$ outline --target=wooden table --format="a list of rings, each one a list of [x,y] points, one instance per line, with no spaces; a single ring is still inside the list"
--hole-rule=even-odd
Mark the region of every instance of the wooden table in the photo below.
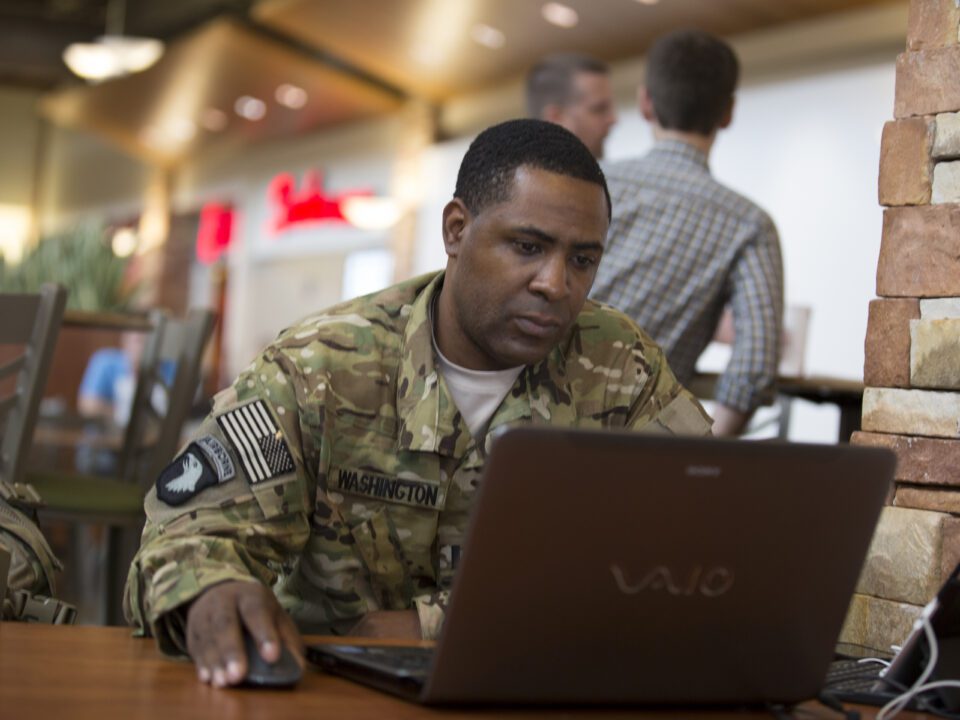
[[[96,468],[102,468],[105,457],[108,469],[119,459],[125,435],[124,429],[92,419],[83,419],[78,416],[54,416],[50,417],[39,417],[34,429],[27,465],[27,473],[57,473],[68,474],[97,472]]]
[[[131,331],[148,332],[154,328],[147,315],[143,313],[96,312],[71,309],[66,309],[61,323],[68,327],[79,327],[89,329],[111,330],[120,332]]]
[[[817,403],[829,403],[837,406],[840,412],[838,435],[838,442],[848,442],[852,433],[860,429],[864,386],[861,381],[823,376],[778,376],[777,381],[777,392],[782,395],[798,398]],[[699,398],[710,398],[714,397],[714,389],[719,373],[697,373],[687,387]]]
[[[41,418],[34,429],[33,442],[34,446],[75,449],[82,446],[98,450],[107,450],[117,452],[121,450],[124,437],[124,429],[113,426],[99,425],[92,422],[86,424],[64,423],[60,422],[55,418]]]
[[[518,710],[433,710],[417,706],[310,668],[296,690],[216,689],[198,682],[192,664],[163,658],[152,640],[133,639],[128,628],[81,626],[53,626],[0,623],[0,718],[118,720],[127,718],[170,720],[201,718],[208,720],[308,718],[312,719],[361,720],[440,718],[480,720],[508,715],[525,718],[604,718],[697,718],[716,720],[738,716],[771,717],[768,713],[741,713],[721,711],[598,709]],[[799,706],[792,716],[800,720],[837,720],[839,714],[812,702]],[[858,706],[864,718],[873,718],[876,709]],[[929,716],[906,712],[898,717],[915,720]]]
[[[806,376],[802,377],[778,377],[778,393],[818,403],[831,403],[838,407],[840,414],[838,430],[838,441],[848,443],[852,433],[860,429],[864,386],[861,381],[821,376]]]

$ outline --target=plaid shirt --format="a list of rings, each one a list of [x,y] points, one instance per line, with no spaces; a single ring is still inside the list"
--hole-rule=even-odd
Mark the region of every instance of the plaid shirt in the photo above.
[[[623,310],[662,345],[670,365],[682,384],[691,380],[698,357],[711,340],[726,303],[732,307],[736,337],[729,364],[716,385],[715,400],[745,413],[773,399],[779,350],[783,302],[782,264],[777,230],[769,216],[755,204],[717,182],[709,172],[707,157],[700,150],[679,141],[660,141],[646,157],[607,164],[605,170],[614,210],[606,247],[590,296]]]

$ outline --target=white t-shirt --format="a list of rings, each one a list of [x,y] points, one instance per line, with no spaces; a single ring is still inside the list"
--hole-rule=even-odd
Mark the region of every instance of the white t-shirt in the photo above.
[[[478,371],[464,368],[451,362],[442,355],[434,340],[434,347],[437,353],[439,369],[452,395],[456,406],[461,413],[473,436],[477,438],[481,436],[494,413],[515,382],[524,366],[516,367],[498,371]]]
[[[436,341],[435,334],[431,330],[433,346],[438,358],[438,368],[452,394],[454,402],[464,419],[474,439],[481,437],[494,413],[525,366],[520,366],[497,371],[478,371],[465,368],[451,362],[441,352]],[[431,306],[430,319],[432,328],[434,314]]]

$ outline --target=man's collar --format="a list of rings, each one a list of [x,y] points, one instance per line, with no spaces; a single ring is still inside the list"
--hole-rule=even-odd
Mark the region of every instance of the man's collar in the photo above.
[[[466,430],[453,427],[452,416],[455,412],[449,392],[440,392],[440,377],[433,353],[430,319],[430,306],[442,287],[444,276],[442,271],[420,292],[411,304],[402,308],[401,313],[408,315],[401,346],[397,379],[397,412],[400,425],[398,439],[400,449],[454,454],[454,449],[462,440],[458,437]]]
[[[472,438],[439,371],[434,355],[429,311],[431,304],[442,288],[444,275],[442,271],[421,291],[412,304],[403,308],[402,313],[409,315],[402,341],[397,381],[397,411],[399,423],[398,443],[400,450],[431,452],[446,456],[462,456],[472,443]],[[522,422],[564,423],[565,415],[573,410],[569,389],[564,382],[564,349],[569,341],[569,337],[545,359],[523,370],[492,419],[488,433],[502,426]]]
[[[697,164],[705,169],[709,169],[708,155],[699,148],[695,146],[678,139],[672,138],[664,138],[656,141],[651,152],[669,154]]]

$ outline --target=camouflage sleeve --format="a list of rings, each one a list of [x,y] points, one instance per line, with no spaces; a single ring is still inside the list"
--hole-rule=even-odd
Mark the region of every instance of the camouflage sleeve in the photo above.
[[[312,481],[307,471],[314,448],[304,441],[301,384],[296,381],[295,370],[277,354],[268,352],[241,374],[233,386],[216,396],[213,410],[194,437],[162,473],[146,497],[145,510],[147,518],[139,550],[129,570],[124,600],[125,615],[140,635],[153,634],[165,653],[185,653],[185,609],[191,601],[211,586],[229,580],[258,581],[272,586],[290,567],[309,537],[307,510]]]
[[[5,496],[21,500],[20,508],[30,512],[40,505],[40,499],[30,485],[8,484],[0,479],[0,551],[6,551],[11,562],[0,581],[12,590],[23,590],[31,594],[56,595],[55,575],[57,571],[63,570],[63,566],[50,547],[37,525],[23,512],[4,500]],[[25,492],[33,493],[34,497],[26,501],[18,495],[22,487]]]
[[[639,391],[626,422],[626,427],[630,429],[641,429],[645,432],[663,432],[679,435],[694,435],[703,436],[711,434],[712,421],[696,398],[678,382],[661,348],[654,343],[640,338],[633,349],[639,365],[648,376],[646,382],[639,385]]]

